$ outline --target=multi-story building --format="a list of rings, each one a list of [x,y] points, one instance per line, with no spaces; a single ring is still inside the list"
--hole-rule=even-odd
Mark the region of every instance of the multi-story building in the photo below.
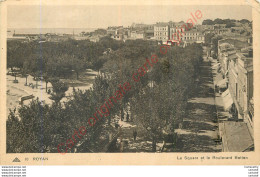
[[[144,39],[145,35],[144,31],[140,30],[133,30],[135,31],[131,31],[130,35],[131,39]]]
[[[253,96],[253,59],[251,54],[247,54],[237,53],[237,57],[236,58],[229,61],[228,80],[228,87],[234,103],[236,109],[234,110],[236,115],[238,119],[242,120],[246,123],[251,134],[253,137],[253,125],[254,117]]]
[[[231,30],[228,28],[226,28],[226,24],[215,24],[213,27],[215,35],[216,34],[221,35],[226,33],[230,33]]]
[[[154,30],[154,36],[156,40],[161,41],[164,43],[165,43],[169,40],[170,30],[169,32],[169,27],[168,23],[157,23],[156,25],[155,23]]]
[[[227,82],[227,86],[226,90],[222,93],[224,105],[225,106],[227,102],[229,104],[225,107],[232,113],[232,120],[236,121],[225,121],[220,124],[220,133],[222,138],[223,148],[224,151],[250,151],[254,149],[253,134],[254,111],[253,92],[253,61],[252,48],[248,47],[245,49],[238,50],[231,44],[227,43],[223,43],[218,46],[219,50],[219,58],[223,76],[225,82]],[[242,141],[238,143],[232,140],[232,138],[238,138]]]
[[[214,26],[212,25],[196,25],[195,28],[203,33],[203,34],[213,32],[214,30]]]
[[[146,34],[144,34],[146,39],[153,39],[154,37],[154,25],[147,25],[144,29],[144,33]]]
[[[240,53],[238,54],[237,63],[237,72],[238,70],[237,79],[237,96],[236,94],[238,107],[242,108],[241,109],[241,117],[243,118],[244,122],[246,122],[251,133],[253,136],[253,124],[254,118],[253,89],[253,59],[252,50],[251,50],[247,53]]]
[[[183,43],[183,46],[186,46],[193,43],[205,43],[205,35],[200,31],[196,29],[191,29],[184,27],[188,24],[182,24],[178,23],[180,24],[176,26],[172,26],[170,29],[170,41],[175,42],[173,43],[178,43],[178,46],[181,43]]]
[[[229,60],[234,59],[238,56],[236,56],[236,51],[234,47],[234,46],[228,43],[224,43],[220,44],[222,42],[220,41],[219,40],[218,51],[218,59],[220,63],[221,69],[223,76],[223,78],[225,78],[227,74],[229,67],[228,69]]]
[[[108,27],[107,32],[108,35],[116,35],[117,33],[117,28],[115,27]]]
[[[112,39],[119,40],[124,40],[125,35],[125,31],[123,27],[124,26],[119,26],[115,27],[108,27],[107,32],[107,34],[111,36]]]

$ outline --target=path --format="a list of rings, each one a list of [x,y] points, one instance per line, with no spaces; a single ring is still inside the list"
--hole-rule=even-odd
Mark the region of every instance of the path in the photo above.
[[[217,152],[221,151],[221,145],[215,142],[218,137],[218,128],[216,112],[216,108],[214,94],[214,90],[213,79],[210,65],[208,60],[204,57],[203,63],[201,65],[201,73],[200,82],[196,91],[195,92],[194,97],[189,100],[187,108],[187,115],[184,119],[181,129],[176,130],[179,136],[176,149],[181,152]]]

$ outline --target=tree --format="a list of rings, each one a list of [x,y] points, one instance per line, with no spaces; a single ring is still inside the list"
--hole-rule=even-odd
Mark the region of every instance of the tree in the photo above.
[[[65,97],[65,93],[68,89],[68,86],[66,84],[59,81],[55,79],[54,79],[50,81],[52,85],[53,89],[53,91],[50,98],[51,99],[55,101],[55,103],[59,103],[62,98]]]
[[[208,19],[207,20],[203,20],[202,25],[214,25],[214,22],[212,20]]]
[[[27,85],[27,79],[29,75],[26,73],[28,72],[24,67],[22,70],[22,77],[25,77],[26,78],[26,82],[25,85]]]
[[[79,73],[85,69],[85,65],[84,61],[77,58],[73,55],[72,58],[72,68],[76,73],[76,77],[78,81],[79,78]]]
[[[51,136],[48,131],[45,131],[47,127],[43,126],[43,117],[46,118],[46,114],[49,107],[47,105],[43,105],[38,99],[31,102],[29,106],[23,106],[18,110],[19,114],[19,119],[16,114],[16,110],[11,110],[6,123],[7,127],[7,152],[12,153],[19,153],[28,152],[33,153],[46,152],[49,144],[45,139]],[[51,121],[50,124],[51,126]]]
[[[226,24],[226,28],[236,27],[235,26],[237,25],[233,22],[227,22]]]
[[[211,41],[214,36],[214,34],[212,33],[207,33],[205,36],[205,43],[206,45],[210,45],[211,43]]]
[[[43,78],[46,84],[46,90],[45,88],[47,94],[48,91],[48,82],[50,81],[50,77],[49,77],[48,73],[44,73],[43,76]]]
[[[246,19],[243,19],[238,22],[244,23],[242,24],[250,23],[250,21]]]

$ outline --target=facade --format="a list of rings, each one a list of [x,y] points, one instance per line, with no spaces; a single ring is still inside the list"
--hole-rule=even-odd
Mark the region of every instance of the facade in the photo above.
[[[231,44],[227,43],[223,43],[218,45],[218,59],[220,63],[223,79],[226,79],[227,83],[227,89],[231,96],[232,100],[232,107],[230,107],[230,110],[234,119],[240,121],[244,122],[247,126],[251,136],[253,136],[254,109],[253,94],[253,54],[251,46],[246,48],[247,49],[238,50]]]
[[[137,30],[135,31],[131,31],[130,35],[131,39],[144,39],[145,36],[144,31],[140,30],[139,31]]]
[[[222,74],[223,80],[222,80],[226,85],[224,91],[221,95],[223,97],[223,101],[225,108],[233,116],[226,119],[229,121],[222,121],[219,125],[220,135],[222,139],[222,147],[223,151],[236,152],[241,152],[250,151],[254,150],[253,134],[254,124],[254,115],[253,86],[253,52],[252,47],[248,47],[240,50],[235,47],[231,44],[224,40],[220,40],[218,43],[218,57],[220,68]],[[238,142],[233,140],[235,139],[242,139]]]
[[[213,26],[214,32],[215,34],[220,35],[227,33],[231,31],[229,28],[226,28],[226,24],[216,24]]]
[[[236,57],[236,51],[233,45],[232,45],[228,43],[223,43],[218,45],[218,59],[220,63],[222,73],[224,77],[225,77],[229,68],[228,67],[229,61],[228,63],[229,59],[237,58]],[[220,44],[220,41],[219,42]]]
[[[144,32],[145,34],[144,35],[146,39],[150,39],[154,38],[154,25],[148,25],[144,28]]]
[[[210,31],[214,30],[214,26],[212,25],[196,25],[196,27],[195,25],[196,29],[204,33],[206,31]]]
[[[253,137],[253,123],[254,119],[253,94],[253,58],[249,56],[246,56],[241,53],[237,53],[237,58],[234,59],[229,61],[228,82],[230,93],[231,94],[236,108],[235,111],[237,118],[247,123],[249,131]]]
[[[187,45],[194,43],[205,43],[205,37],[200,31],[196,30],[189,30],[188,32],[187,30],[181,38],[181,42],[182,40],[186,46]]]
[[[193,43],[205,43],[205,35],[201,32],[195,29],[187,30],[186,31],[185,27],[181,26],[181,28],[173,27],[170,28],[170,39],[172,42],[183,43],[184,43],[184,46],[186,46]]]
[[[238,53],[238,57],[237,63],[238,70],[238,81],[237,85],[238,85],[237,101],[239,106],[241,107],[242,113],[241,113],[245,122],[246,122],[252,135],[253,135],[253,127],[254,117],[253,88],[253,58],[251,51],[247,54]]]
[[[169,27],[168,23],[157,23],[154,27],[154,36],[156,40],[161,41],[164,43],[166,43],[169,39],[170,34]]]
[[[117,35],[119,32],[119,31],[123,29],[123,26],[111,26],[113,27],[108,27],[107,30],[106,34],[113,36]]]
[[[124,40],[125,36],[125,31],[123,27],[124,26],[120,26],[116,27],[108,27],[107,32],[107,34],[111,36],[112,39],[119,40]]]
[[[112,35],[111,38],[117,40],[123,40],[124,39],[124,35],[122,34],[115,34],[117,35]]]

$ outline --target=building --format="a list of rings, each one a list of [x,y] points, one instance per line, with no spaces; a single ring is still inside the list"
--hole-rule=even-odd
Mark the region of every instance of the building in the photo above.
[[[153,39],[154,37],[154,25],[147,25],[144,29],[144,35],[146,39]]]
[[[196,25],[195,27],[197,30],[203,32],[201,33],[205,33],[210,32],[214,30],[214,26],[212,25],[198,25],[200,24]]]
[[[117,35],[119,30],[122,30],[123,28],[123,26],[111,26],[113,27],[108,27],[107,30],[106,34],[113,36]]]
[[[227,34],[225,33],[229,33],[232,31],[228,28],[226,28],[226,24],[215,24],[213,27],[214,33],[218,35]]]
[[[205,36],[202,34],[203,33],[195,29],[191,29],[193,30],[185,31],[185,33],[182,33],[180,40],[181,38],[181,40],[184,44],[184,46],[185,46],[189,45],[193,43],[205,43]]]
[[[237,55],[237,82],[235,86],[237,86],[236,90],[232,89],[234,93],[235,99],[237,105],[236,106],[240,112],[238,112],[239,116],[243,119],[243,121],[247,123],[249,129],[253,137],[253,125],[254,117],[253,88],[253,60],[252,51],[249,51],[249,53],[243,53],[245,54],[239,53]]]
[[[254,124],[254,115],[253,86],[253,51],[251,47],[248,47],[240,50],[236,48],[231,44],[227,43],[223,43],[218,45],[218,59],[220,62],[221,71],[222,71],[223,80],[226,85],[226,87],[222,95],[225,108],[232,114],[231,120],[221,122],[219,126],[220,134],[222,138],[223,148],[224,151],[231,151],[235,152],[244,151],[250,151],[254,149],[253,135]],[[235,142],[234,138],[237,139]],[[241,141],[236,141],[239,139]]]
[[[218,51],[218,59],[220,63],[221,69],[223,76],[223,78],[225,78],[227,74],[229,67],[228,69],[229,60],[234,59],[238,56],[236,56],[236,51],[234,47],[234,46],[228,43],[224,43],[220,44],[222,42],[220,41],[219,40]]]
[[[125,35],[125,31],[123,27],[124,26],[117,26],[115,27],[108,27],[107,32],[107,34],[111,36],[112,39],[119,40],[124,40],[126,36]]]
[[[155,40],[162,41],[164,43],[165,43],[169,40],[170,32],[168,23],[157,23],[156,25],[155,23],[154,30],[154,34]]]
[[[124,35],[122,34],[115,34],[117,35],[112,35],[111,38],[117,40],[124,40]]]
[[[144,39],[145,38],[145,34],[144,31],[140,30],[133,30],[135,31],[131,31],[130,35],[131,39]]]

